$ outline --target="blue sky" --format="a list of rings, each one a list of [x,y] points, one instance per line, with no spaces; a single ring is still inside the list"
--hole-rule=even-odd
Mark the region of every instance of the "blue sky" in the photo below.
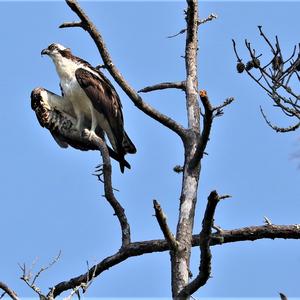
[[[1,97],[0,124],[2,132],[0,182],[1,216],[0,221],[1,233],[0,278],[24,296],[32,296],[31,291],[19,280],[20,274],[17,264],[25,262],[29,265],[35,258],[40,257],[37,266],[46,264],[61,250],[62,260],[40,278],[39,285],[45,290],[54,284],[85,272],[87,260],[91,265],[116,251],[120,245],[119,227],[111,209],[102,197],[103,187],[92,174],[100,159],[98,152],[82,152],[71,149],[63,150],[58,147],[47,130],[40,127],[30,106],[30,91],[40,85],[59,94],[58,79],[52,61],[39,55],[41,50],[53,42],[58,42],[71,48],[75,54],[96,65],[102,62],[88,34],[79,29],[57,29],[61,23],[77,19],[64,2],[0,2],[1,70]],[[271,38],[277,33],[287,54],[299,40],[298,24],[300,4],[296,2],[200,2],[200,17],[204,18],[212,12],[218,15],[218,19],[201,27],[199,34],[199,87],[206,90],[215,106],[231,95],[236,100],[215,123],[207,150],[209,154],[204,160],[199,191],[195,232],[199,232],[207,195],[214,188],[221,194],[229,194],[234,197],[219,204],[215,223],[226,229],[262,224],[265,215],[276,224],[299,224],[300,191],[299,186],[299,161],[291,158],[300,149],[298,133],[276,134],[264,122],[259,111],[260,104],[278,125],[286,124],[286,119],[275,111],[267,97],[250,79],[236,73],[231,39],[235,37],[242,54],[246,53],[243,48],[244,38],[248,38],[263,51],[267,50],[258,35],[257,25],[261,25]],[[101,31],[117,67],[136,89],[163,81],[184,80],[184,35],[171,39],[165,38],[185,28],[183,16],[185,2],[84,2],[82,6]],[[163,237],[153,215],[152,200],[157,198],[166,212],[171,227],[175,232],[181,177],[173,172],[172,167],[183,162],[183,150],[179,139],[172,133],[138,111],[120,89],[116,87],[122,99],[126,129],[137,147],[138,153],[127,157],[133,169],[120,174],[118,164],[113,163],[113,185],[121,191],[116,195],[125,208],[130,222],[134,241]],[[296,279],[300,274],[300,241],[270,241],[266,240],[214,247],[212,276],[207,285],[196,293],[195,297],[276,297],[279,290],[290,296],[300,296],[300,290]],[[170,269],[168,253],[133,258],[103,274],[90,288],[88,297],[170,297]],[[178,91],[164,91],[145,95],[144,100],[186,125],[184,94]],[[197,274],[199,251],[194,249],[192,259],[192,273]]]

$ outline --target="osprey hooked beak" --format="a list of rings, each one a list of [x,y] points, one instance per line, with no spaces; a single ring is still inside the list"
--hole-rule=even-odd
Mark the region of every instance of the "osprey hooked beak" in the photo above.
[[[50,52],[47,47],[46,49],[44,49],[41,51],[41,55],[48,55]]]

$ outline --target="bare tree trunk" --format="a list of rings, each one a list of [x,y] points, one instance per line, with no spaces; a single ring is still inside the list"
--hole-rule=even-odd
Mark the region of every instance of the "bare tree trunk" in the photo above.
[[[172,274],[172,294],[175,299],[181,290],[188,284],[190,271],[189,267],[190,263],[191,248],[195,209],[197,198],[197,192],[200,166],[193,169],[189,169],[189,163],[193,155],[190,153],[186,153],[186,164],[183,177],[182,191],[180,201],[180,217],[177,229],[177,240],[179,244],[177,251],[171,252]]]
[[[176,237],[179,246],[176,250],[171,252],[172,278],[172,294],[174,299],[176,299],[181,290],[188,284],[190,271],[189,269],[190,261],[192,236],[194,223],[195,205],[196,207],[198,185],[200,170],[200,163],[192,164],[196,148],[199,142],[200,132],[200,124],[199,120],[200,112],[198,98],[197,61],[197,54],[198,42],[197,38],[198,26],[198,6],[197,1],[191,0],[187,0],[188,6],[186,18],[187,24],[187,31],[185,55],[186,65],[186,101],[188,121],[188,134],[184,141],[185,153],[185,158],[183,174],[182,189],[180,198],[179,217]]]

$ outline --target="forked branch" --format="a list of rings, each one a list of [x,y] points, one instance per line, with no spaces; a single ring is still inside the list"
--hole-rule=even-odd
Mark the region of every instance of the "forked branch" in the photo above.
[[[197,25],[198,23],[198,27],[199,26],[206,23],[211,21],[217,18],[218,16],[216,14],[212,13],[206,18],[198,20]],[[168,38],[172,38],[185,33],[187,30],[186,28],[179,31],[179,32],[173,35],[169,36],[168,37]]]
[[[196,278],[192,281],[180,292],[179,297],[184,297],[192,295],[196,291],[202,286],[206,283],[210,276],[211,272],[211,265],[212,255],[210,249],[212,234],[212,230],[214,223],[214,216],[216,207],[220,200],[229,197],[228,195],[220,197],[216,191],[212,191],[209,196],[204,216],[202,223],[202,229],[199,237],[200,251],[200,262],[199,273]]]
[[[51,289],[53,292],[53,297],[55,298],[63,292],[77,287],[82,283],[86,283],[88,278],[96,277],[113,266],[117,265],[131,257],[139,256],[152,253],[159,252],[169,251],[170,249],[168,242],[162,238],[157,240],[153,240],[137,242],[133,242],[116,253],[104,259],[96,265],[93,266],[88,272],[60,283]],[[268,225],[247,227],[231,230],[222,230],[222,232],[214,233],[211,235],[210,246],[211,246],[244,241],[253,241],[263,239],[300,239],[300,225],[296,224],[294,225]],[[192,236],[192,247],[200,247],[200,234]]]
[[[22,272],[21,280],[22,280],[37,294],[38,294],[40,299],[43,300],[51,300],[53,299],[51,291],[50,290],[49,296],[46,296],[37,285],[36,282],[37,280],[41,275],[43,273],[57,263],[60,258],[61,254],[61,250],[58,255],[46,266],[41,268],[34,276],[32,270],[34,266],[36,263],[36,261],[34,261],[31,268],[27,269],[25,262],[23,265],[19,265]]]
[[[195,153],[190,165],[195,167],[200,161],[202,159],[209,140],[212,126],[214,118],[218,117],[223,115],[223,109],[234,101],[234,97],[227,98],[220,106],[213,107],[205,90],[200,90],[199,95],[204,109],[203,120],[203,129],[201,133],[200,138],[198,141]]]

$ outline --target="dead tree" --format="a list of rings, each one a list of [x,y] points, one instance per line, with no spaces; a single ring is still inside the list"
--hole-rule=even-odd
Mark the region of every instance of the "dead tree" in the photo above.
[[[149,253],[169,251],[171,262],[171,283],[173,299],[187,299],[207,282],[211,275],[212,263],[211,246],[237,242],[279,238],[288,239],[300,239],[300,225],[275,225],[268,221],[263,225],[227,230],[214,226],[214,216],[218,203],[230,195],[219,195],[216,191],[212,191],[208,197],[205,211],[202,218],[202,227],[196,235],[194,227],[195,209],[198,199],[199,177],[201,170],[201,164],[209,139],[214,120],[223,114],[223,109],[232,102],[233,98],[226,99],[222,104],[214,106],[205,90],[199,90],[198,83],[197,57],[198,53],[198,26],[206,22],[198,18],[198,2],[194,0],[187,0],[186,19],[186,27],[179,34],[186,34],[185,55],[186,74],[184,80],[177,82],[166,82],[143,88],[138,93],[125,79],[114,63],[100,33],[78,3],[74,0],[66,0],[67,5],[78,16],[80,21],[62,24],[60,28],[80,27],[90,35],[99,51],[104,66],[110,74],[139,110],[169,129],[180,138],[184,151],[184,161],[182,166],[177,166],[174,170],[182,175],[182,181],[177,228],[176,234],[171,231],[162,207],[157,200],[152,201],[156,218],[165,239],[131,242],[130,225],[125,212],[115,195],[112,186],[112,171],[109,154],[106,144],[101,138],[86,131],[82,134],[76,130],[74,118],[63,112],[58,111],[49,104],[42,101],[35,101],[32,106],[42,126],[46,127],[51,132],[58,133],[66,139],[77,145],[84,145],[86,149],[97,149],[101,152],[103,163],[101,178],[104,185],[105,198],[112,207],[120,225],[121,233],[120,249],[93,266],[89,267],[87,272],[57,284],[52,287],[47,295],[38,289],[34,280],[30,281],[25,271],[25,266],[22,267],[24,281],[43,299],[53,299],[66,291],[71,290],[70,298],[74,293],[84,292],[92,281],[98,279],[102,273],[110,268],[119,264],[131,257],[144,255]],[[186,110],[188,122],[185,126],[158,111],[143,100],[141,93],[173,88],[180,89],[185,93]],[[200,247],[199,272],[192,280],[190,276],[190,259],[192,247]],[[294,103],[286,103],[287,99],[277,100],[279,107],[287,112],[282,103],[291,105],[294,113],[297,107]],[[257,67],[265,79],[269,77],[265,74],[266,67]],[[252,60],[259,59],[248,44]],[[279,80],[280,86],[284,86],[283,82]],[[237,56],[240,64],[243,61]],[[290,68],[294,69],[293,63]]]
[[[299,83],[300,79],[300,44],[294,47],[290,56],[288,57],[284,57],[278,36],[275,37],[275,43],[272,43],[262,30],[262,26],[258,26],[259,32],[271,53],[271,57],[262,62],[263,55],[258,53],[252,46],[250,42],[246,39],[245,44],[249,54],[249,58],[246,64],[243,62],[238,53],[235,41],[233,39],[233,47],[237,60],[237,71],[240,73],[246,72],[248,76],[258,84],[267,94],[273,103],[274,106],[279,109],[295,123],[287,127],[279,127],[270,122],[262,108],[260,108],[263,117],[268,125],[277,132],[287,132],[297,130],[300,126],[300,91],[297,92],[295,88]]]

